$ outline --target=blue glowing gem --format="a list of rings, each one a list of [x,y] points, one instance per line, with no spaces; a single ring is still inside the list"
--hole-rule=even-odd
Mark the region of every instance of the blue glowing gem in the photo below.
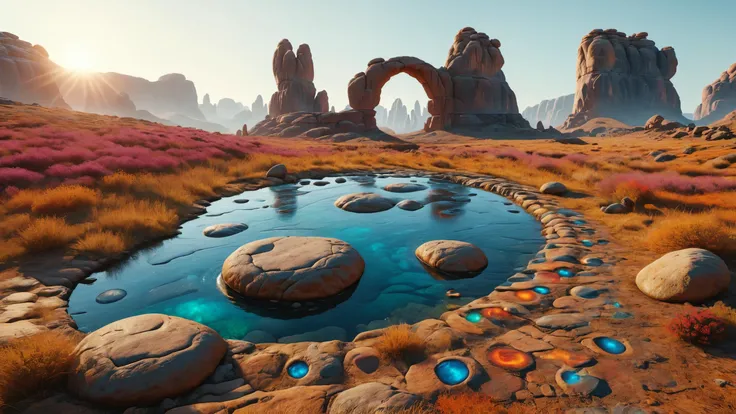
[[[456,385],[461,383],[467,379],[469,375],[469,370],[465,363],[456,359],[451,359],[440,362],[435,368],[435,373],[442,383],[449,385]]]
[[[593,339],[593,341],[598,347],[607,352],[613,354],[620,354],[626,351],[626,346],[618,340],[608,337],[598,337]]]
[[[613,305],[614,307],[619,308],[623,307],[623,305],[622,304],[618,302],[614,302]]]
[[[590,240],[582,240],[582,244],[587,247],[591,247],[595,244]]]
[[[540,294],[548,294],[550,293],[550,289],[548,287],[542,286],[536,286],[532,288],[533,291]]]
[[[473,323],[477,323],[481,321],[482,319],[482,315],[478,312],[472,311],[474,312],[469,312],[466,316],[466,320]]]
[[[567,384],[572,385],[579,383],[582,379],[580,375],[575,372],[571,371],[564,371],[561,375],[562,380]]]
[[[576,274],[575,273],[573,270],[566,268],[562,268],[557,270],[558,275],[559,275],[562,277],[572,277]]]
[[[576,225],[579,225],[586,224],[586,221],[581,219],[577,219],[572,222]]]
[[[296,379],[300,379],[306,376],[309,370],[309,367],[307,363],[303,361],[296,361],[292,363],[287,367],[287,372],[289,376]]]
[[[609,241],[605,240],[602,239],[597,241],[599,245],[605,245],[609,243],[607,242]]]

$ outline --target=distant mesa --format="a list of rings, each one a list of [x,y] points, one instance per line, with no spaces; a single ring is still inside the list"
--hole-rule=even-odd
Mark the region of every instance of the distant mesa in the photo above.
[[[613,118],[630,125],[643,125],[652,115],[659,114],[670,120],[687,123],[682,114],[679,96],[671,81],[676,72],[678,63],[673,47],[657,48],[646,32],[636,33],[630,36],[613,29],[596,29],[583,37],[579,47],[576,72],[577,82],[572,114],[565,122],[563,127],[567,129],[575,128],[594,118],[601,117]]]
[[[33,45],[8,32],[0,32],[0,96],[12,100],[30,104],[35,103],[46,106],[70,109],[69,105],[64,100],[55,81],[55,75],[60,69],[55,63],[50,60],[48,52],[40,45]]]
[[[574,99],[575,94],[570,94],[551,99],[542,101],[538,104],[527,108],[522,112],[522,116],[532,125],[536,125],[539,121],[546,127],[556,127],[562,125],[570,114],[572,114]]]
[[[718,79],[703,89],[702,96],[702,102],[696,109],[692,118],[702,124],[709,124],[723,118],[728,114],[736,109],[736,62],[730,66],[728,70],[722,73]]]

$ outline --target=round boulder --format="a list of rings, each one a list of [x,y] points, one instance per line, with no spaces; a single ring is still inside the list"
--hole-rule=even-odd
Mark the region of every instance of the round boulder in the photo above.
[[[563,183],[557,182],[547,182],[540,187],[540,192],[544,194],[557,195],[561,195],[567,192],[567,188]]]
[[[247,225],[240,223],[225,223],[208,226],[203,231],[203,235],[209,237],[215,238],[219,238],[231,236],[239,233],[247,229],[249,227]]]
[[[357,283],[363,273],[365,264],[363,259],[357,251],[344,241],[330,238],[314,237],[276,237],[259,240],[244,245],[231,254],[224,262],[221,275],[223,281],[229,288],[246,297],[271,300],[298,301],[330,297]]]
[[[371,213],[384,211],[393,208],[396,203],[393,200],[386,198],[374,193],[353,193],[341,197],[334,202],[335,206],[344,210],[357,213]]]
[[[386,191],[398,193],[406,193],[420,191],[427,189],[428,187],[422,184],[414,183],[394,183],[386,185],[383,189]]]
[[[189,320],[160,314],[146,314],[119,320],[91,333],[80,342],[75,350],[68,381],[69,388],[82,398],[99,403],[118,406],[153,405],[166,398],[174,398],[195,388],[214,372],[227,350],[227,344],[216,332],[205,326]]]
[[[636,277],[636,284],[643,293],[652,298],[663,301],[674,302],[698,302],[711,298],[728,287],[730,282],[730,274],[726,263],[718,256],[707,250],[695,248],[689,248],[668,253],[643,268]]]
[[[285,179],[287,174],[287,169],[285,165],[281,164],[276,164],[278,165],[275,165],[269,169],[266,175],[267,178],[272,178]]]
[[[416,249],[415,254],[418,259],[425,265],[443,272],[454,274],[471,273],[476,273],[481,271],[487,267],[488,263],[487,258],[481,249],[469,243],[451,240],[434,240],[423,244]]]
[[[415,211],[422,208],[423,204],[417,201],[413,200],[403,200],[397,204],[397,207],[403,210],[411,211]]]

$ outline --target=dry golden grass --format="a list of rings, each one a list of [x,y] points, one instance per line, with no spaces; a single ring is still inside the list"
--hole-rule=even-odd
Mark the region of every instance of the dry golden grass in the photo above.
[[[68,373],[73,356],[73,351],[78,341],[76,338],[56,331],[50,331],[14,340],[0,346],[0,408],[38,392],[56,387],[62,384]]]
[[[375,346],[379,353],[389,358],[396,359],[404,359],[423,354],[425,350],[425,346],[422,340],[411,328],[407,323],[387,327]]]
[[[139,237],[157,237],[172,234],[178,226],[178,216],[176,210],[167,207],[165,203],[146,200],[137,200],[131,197],[115,196],[104,199],[105,208],[97,211],[95,219],[95,228],[103,231],[108,230],[124,235],[135,235]]]
[[[728,306],[722,301],[718,301],[713,305],[709,308],[714,315],[722,319],[727,322],[730,326],[732,328],[736,327],[736,309]]]
[[[493,402],[491,398],[480,393],[472,392],[467,393],[449,394],[441,394],[435,403],[435,407],[438,412],[442,414],[525,414],[530,412],[534,412],[534,408],[517,403],[507,406],[503,404]]]
[[[0,223],[0,237],[7,238],[11,237],[15,235],[20,231],[27,227],[31,222],[31,218],[29,214],[14,214],[5,217]]]
[[[650,250],[659,253],[665,253],[686,248],[702,248],[711,251],[724,257],[736,253],[736,229],[720,220],[717,215],[708,213],[690,214],[683,212],[671,212],[662,218],[659,218],[648,232],[645,243]]]
[[[123,236],[109,231],[86,233],[82,238],[76,241],[71,247],[78,252],[90,253],[98,255],[113,255],[124,251],[128,246],[128,244]]]
[[[43,217],[33,221],[33,222],[19,233],[18,237],[23,248],[28,252],[37,252],[65,247],[81,235],[84,231],[83,227],[78,225],[70,225],[66,223],[64,219],[55,217]]]
[[[88,209],[96,205],[100,196],[96,191],[89,188],[77,185],[66,185],[43,190],[25,190],[18,193],[8,202],[7,207],[12,210],[16,211],[23,210],[29,210],[35,214],[42,215],[55,215],[71,213],[76,213],[82,210]]]

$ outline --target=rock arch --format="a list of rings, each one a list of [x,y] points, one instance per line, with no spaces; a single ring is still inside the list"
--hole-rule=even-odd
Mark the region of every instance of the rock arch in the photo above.
[[[429,99],[428,110],[431,116],[424,126],[425,132],[450,127],[450,115],[452,111],[452,82],[449,74],[444,68],[438,69],[418,58],[402,56],[386,60],[379,58],[371,60],[366,71],[356,74],[349,83],[348,90],[349,105],[355,110],[362,112],[365,125],[369,128],[375,128],[375,107],[379,104],[382,87],[394,76],[400,73],[404,73],[418,80],[423,87]]]

